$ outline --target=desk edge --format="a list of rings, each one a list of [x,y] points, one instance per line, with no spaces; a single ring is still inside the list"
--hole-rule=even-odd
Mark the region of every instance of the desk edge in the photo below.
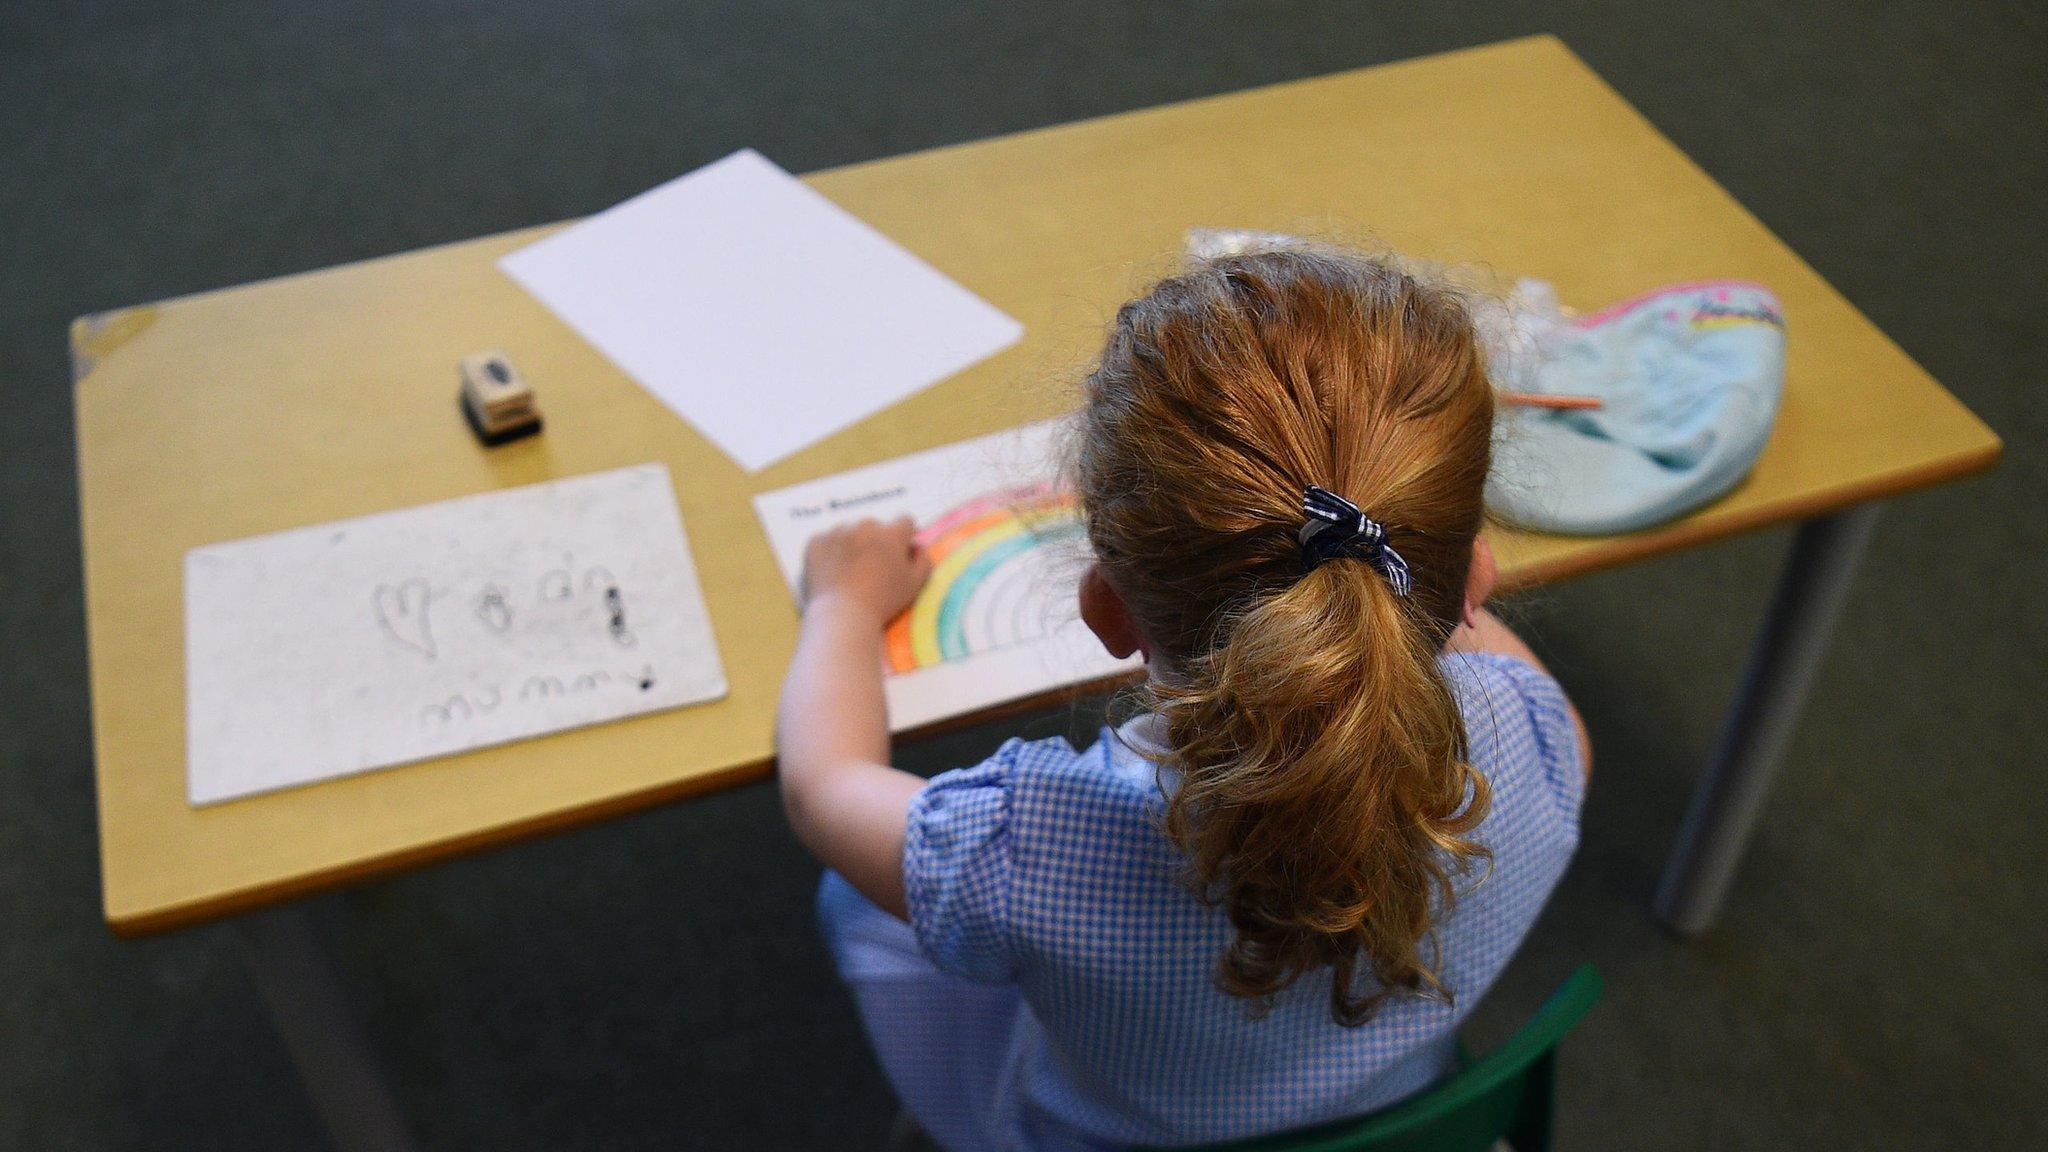
[[[1651,556],[1678,552],[1752,531],[1843,511],[1856,506],[1899,497],[1986,472],[1997,464],[2005,451],[2003,441],[1987,430],[1991,441],[1978,449],[1818,495],[1706,521],[1682,520],[1670,527],[1614,538],[1614,546],[1592,554],[1532,564],[1502,571],[1499,588],[1504,595],[1629,564]]]

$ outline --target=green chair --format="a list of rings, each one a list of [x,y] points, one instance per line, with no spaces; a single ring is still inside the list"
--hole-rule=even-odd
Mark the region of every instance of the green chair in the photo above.
[[[1205,1147],[1192,1152],[1486,1152],[1504,1138],[1515,1152],[1546,1152],[1551,1143],[1555,1080],[1555,1048],[1563,1037],[1598,1000],[1602,985],[1597,971],[1588,964],[1575,971],[1524,1026],[1501,1047],[1473,1062],[1460,1045],[1460,1070],[1448,1080],[1382,1112],[1311,1129]]]

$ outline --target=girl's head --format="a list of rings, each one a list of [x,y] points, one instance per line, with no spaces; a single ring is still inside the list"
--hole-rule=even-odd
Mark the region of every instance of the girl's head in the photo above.
[[[1422,281],[1392,262],[1330,249],[1260,251],[1203,263],[1158,285],[1120,310],[1098,368],[1087,379],[1075,477],[1097,563],[1084,583],[1083,610],[1112,648],[1143,649],[1152,662],[1151,702],[1164,715],[1172,774],[1166,831],[1188,855],[1198,887],[1227,910],[1235,934],[1218,967],[1223,990],[1262,1002],[1310,970],[1333,969],[1332,1012],[1342,1023],[1361,1023],[1395,989],[1442,993],[1427,953],[1433,921],[1452,899],[1452,875],[1483,850],[1464,837],[1487,810],[1488,786],[1466,761],[1465,730],[1435,659],[1469,604],[1483,600],[1492,565],[1478,541],[1494,404],[1470,318],[1458,294]],[[1338,558],[1310,566],[1300,540],[1305,489],[1314,484],[1346,498],[1383,526],[1414,582],[1406,598],[1366,559]]]

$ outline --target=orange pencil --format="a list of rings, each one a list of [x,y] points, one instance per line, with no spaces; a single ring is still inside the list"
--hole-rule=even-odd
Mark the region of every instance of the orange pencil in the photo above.
[[[1497,395],[1501,403],[1564,410],[1586,410],[1603,408],[1605,401],[1595,396],[1539,394],[1519,392],[1501,391]]]

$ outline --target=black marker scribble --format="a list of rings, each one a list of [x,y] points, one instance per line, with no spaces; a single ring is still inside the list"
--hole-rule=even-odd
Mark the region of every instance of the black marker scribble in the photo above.
[[[497,633],[504,633],[512,624],[512,611],[503,588],[493,583],[486,586],[479,597],[475,612],[486,627]]]
[[[615,585],[607,588],[604,595],[608,616],[608,629],[615,643],[622,647],[629,648],[636,646],[637,639],[627,626],[623,599],[619,589]]]
[[[426,705],[421,711],[422,720],[431,720],[441,724],[451,723],[458,719],[465,720],[472,718],[474,711],[469,701],[463,695],[456,695],[441,703]]]
[[[467,721],[496,710],[502,700],[502,692],[494,685],[488,685],[470,694],[456,694],[439,703],[430,703],[419,710],[422,721],[443,725],[459,721]]]
[[[416,577],[395,585],[379,585],[373,593],[373,606],[379,625],[388,637],[398,643],[421,653],[431,660],[437,658],[437,649],[428,618],[428,610],[432,596],[431,587],[427,579]]]
[[[580,674],[565,682],[563,678],[551,675],[529,677],[523,684],[519,694],[521,700],[538,698],[545,699],[593,691],[614,681],[613,674],[604,670],[596,670],[591,672]]]
[[[634,685],[642,692],[652,691],[656,683],[655,669],[648,663],[637,672],[622,670],[616,673],[602,668],[568,677],[551,675],[528,676],[517,693],[519,701],[546,700],[595,692],[611,684]],[[497,684],[485,684],[420,707],[417,715],[422,723],[437,728],[478,720],[492,713],[506,701],[506,695]]]

